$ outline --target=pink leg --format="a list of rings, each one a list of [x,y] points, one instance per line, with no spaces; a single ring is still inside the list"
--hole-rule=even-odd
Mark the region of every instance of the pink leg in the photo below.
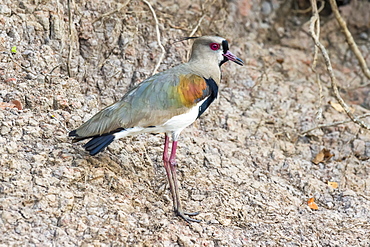
[[[177,164],[176,161],[176,157],[177,141],[173,141],[172,143],[171,154],[169,160],[170,167],[173,181],[176,200],[175,211],[182,211],[182,209],[178,192],[178,185],[176,168]]]
[[[174,183],[172,178],[172,174],[171,167],[168,155],[169,142],[169,138],[167,134],[165,134],[165,139],[163,157],[163,161],[167,176],[169,184],[172,197],[174,205],[174,210],[176,210],[176,204],[177,206],[176,199],[174,190],[175,188]]]
[[[169,159],[169,163],[172,176],[172,181],[174,188],[170,191],[173,193],[174,205],[174,209],[177,215],[181,217],[189,223],[191,222],[189,221],[197,222],[201,222],[198,220],[196,220],[186,216],[186,215],[190,216],[194,216],[199,214],[199,212],[193,213],[188,213],[183,211],[182,208],[178,191],[179,191],[178,187],[178,183],[176,169],[176,165],[177,165],[176,161],[176,157],[177,141],[173,141],[172,143],[171,154]]]

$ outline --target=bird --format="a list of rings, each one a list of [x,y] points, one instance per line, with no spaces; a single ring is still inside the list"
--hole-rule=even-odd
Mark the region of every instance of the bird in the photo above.
[[[221,80],[221,66],[229,60],[243,66],[244,62],[230,51],[228,41],[222,37],[214,36],[189,37],[193,42],[190,59],[186,62],[158,73],[146,79],[130,90],[123,96],[121,100],[103,109],[73,131],[69,132],[69,136],[74,138],[71,142],[77,142],[87,139],[91,139],[83,147],[92,156],[101,152],[114,141],[124,137],[133,136],[144,133],[165,133],[164,142],[163,161],[173,201],[173,207],[175,214],[187,222],[201,222],[194,218],[199,212],[190,213],[183,210],[179,195],[179,189],[176,172],[176,151],[180,133],[202,115],[218,95],[218,85]],[[169,154],[170,136],[172,140],[171,153]]]

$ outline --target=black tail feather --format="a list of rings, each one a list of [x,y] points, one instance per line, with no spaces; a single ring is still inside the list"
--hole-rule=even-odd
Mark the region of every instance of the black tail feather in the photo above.
[[[114,141],[115,137],[114,133],[116,133],[125,130],[124,128],[118,128],[108,133],[102,134],[104,135],[86,136],[80,136],[76,133],[77,131],[78,130],[74,130],[70,132],[69,131],[69,136],[74,138],[72,141],[73,143],[78,142],[82,140],[88,139],[92,139],[84,145],[83,146],[87,152],[88,151],[91,155],[95,155],[104,150],[108,145]]]
[[[83,146],[87,152],[88,150],[90,154],[91,155],[93,156],[104,150],[110,143],[114,141],[115,137],[115,136],[111,134],[109,135],[105,135],[93,137],[90,141]]]
[[[100,145],[101,140],[99,139],[101,138],[95,138],[97,137],[93,138],[90,141],[83,145],[83,149],[84,147],[86,151],[90,151]],[[101,137],[100,135],[99,137]]]

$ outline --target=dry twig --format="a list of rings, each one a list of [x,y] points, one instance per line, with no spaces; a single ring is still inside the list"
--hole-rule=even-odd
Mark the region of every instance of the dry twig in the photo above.
[[[322,90],[322,86],[321,81],[318,74],[316,76],[316,83],[318,84],[319,90],[319,103],[318,110],[316,114],[316,119],[318,120],[322,118],[322,100],[324,96],[323,95]]]
[[[51,71],[46,73],[40,72],[35,72],[23,66],[15,60],[15,59],[11,53],[4,52],[2,53],[8,55],[13,63],[18,66],[25,71],[30,74],[31,74],[36,77],[36,76],[41,75],[45,77],[45,79],[49,79],[46,77],[57,77],[66,79],[66,76],[61,74],[53,74],[53,71],[61,65],[58,65],[54,67],[54,68],[50,70]]]
[[[311,6],[306,9],[302,10],[298,9],[292,11],[295,13],[302,14],[306,14],[312,11],[312,7]],[[325,1],[321,0],[322,1],[319,0],[319,2],[321,2],[321,5],[319,9],[318,10],[319,13],[324,9],[325,5]]]
[[[122,4],[118,3],[118,8],[117,8],[114,10],[107,13],[105,13],[101,15],[93,21],[92,20],[92,24],[93,24],[98,21],[101,20],[101,19],[114,14],[121,11],[130,1],[131,0],[127,0],[126,2]]]
[[[319,99],[319,104],[317,113],[316,118],[321,118],[322,114],[322,108],[321,110],[322,100],[322,96],[323,98],[322,91],[322,87],[320,79],[318,74],[316,73],[316,81],[319,87],[319,94],[320,92]],[[316,72],[317,59],[318,57],[318,46],[315,46],[314,49],[314,55],[312,65],[311,67],[314,72]],[[314,30],[318,39],[319,39],[320,35],[320,20],[318,19],[314,24]],[[322,7],[326,4],[322,1]],[[319,13],[321,10],[314,9]],[[310,7],[310,11],[312,8],[313,7]]]
[[[144,3],[148,5],[149,8],[152,13],[153,17],[155,21],[155,25],[157,37],[157,41],[159,46],[160,47],[162,52],[161,53],[156,66],[155,67],[152,73],[154,75],[157,71],[164,57],[165,53],[165,49],[162,44],[161,41],[161,36],[159,28],[159,22],[157,18],[157,16],[152,6],[148,1],[144,0],[143,1]]]
[[[318,13],[316,0],[311,0],[311,4],[313,12],[313,16],[311,17],[310,24],[310,33],[313,39],[316,46],[318,47],[322,54],[324,58],[330,78],[331,82],[331,85],[333,89],[334,95],[338,102],[343,108],[352,121],[357,124],[366,129],[370,130],[370,126],[369,126],[362,121],[356,117],[351,113],[351,109],[349,107],[340,96],[336,80],[331,63],[330,58],[324,46],[320,43],[319,39],[318,30],[314,27],[317,27],[317,23],[319,22],[319,15]]]
[[[70,42],[69,47],[69,51],[67,61],[67,66],[68,76],[71,77],[72,77],[71,67],[71,63],[73,48],[72,27],[73,29],[72,14],[71,5],[71,1],[74,1],[72,0],[68,0],[68,12],[69,30],[69,38]]]
[[[14,64],[15,64],[25,71],[35,76],[37,76],[37,73],[23,66],[16,61],[15,60],[11,53],[3,53],[9,55],[10,58]]]
[[[346,38],[348,44],[350,48],[355,55],[358,61],[365,76],[369,79],[370,79],[370,71],[366,64],[366,62],[360,51],[351,34],[347,27],[346,23],[343,19],[340,14],[335,0],[330,0],[330,4],[333,12],[337,20],[337,21],[341,28]]]
[[[310,31],[315,33],[316,36],[318,41],[320,37],[320,20],[318,16],[317,17],[317,18],[313,24],[312,17],[311,20]],[[315,46],[314,49],[314,56],[312,64],[312,68],[315,73],[316,71],[317,60],[318,54],[318,46]],[[315,2],[315,7],[312,9],[312,6],[311,8],[314,13],[315,10],[317,14],[318,13],[317,6]]]
[[[204,19],[205,15],[202,15],[200,19],[199,19],[197,24],[188,37],[192,37],[196,32],[200,26],[203,19]],[[190,57],[191,50],[188,50],[186,54],[187,61]]]
[[[205,15],[202,15],[202,16],[199,20],[197,24],[190,34],[189,37],[192,37],[196,32],[201,24],[202,20],[204,19]]]
[[[299,134],[303,136],[312,131],[317,129],[331,127],[335,126],[352,122],[351,118],[350,120],[339,121],[327,124],[323,124],[317,125],[317,126],[302,132]],[[357,117],[358,119],[367,118],[365,117],[370,117],[370,113],[368,113]]]

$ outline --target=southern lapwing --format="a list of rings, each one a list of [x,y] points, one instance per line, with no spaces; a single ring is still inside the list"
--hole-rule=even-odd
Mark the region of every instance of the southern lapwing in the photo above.
[[[73,143],[86,139],[91,139],[83,146],[91,155],[95,155],[102,151],[115,140],[128,136],[132,136],[144,133],[165,133],[165,139],[163,157],[164,166],[166,171],[173,200],[174,210],[176,214],[188,222],[192,221],[199,222],[188,216],[194,216],[199,213],[188,213],[183,211],[180,201],[176,171],[176,151],[179,135],[182,130],[198,119],[215,99],[218,93],[218,84],[221,79],[221,73],[220,66],[229,60],[243,66],[243,61],[230,52],[227,40],[223,38],[214,36],[202,36],[194,39],[191,56],[188,62],[174,67],[148,78],[126,93],[121,100],[107,107],[99,112],[77,129],[70,132],[69,136],[74,137]],[[170,134],[172,138],[171,156],[168,156]]]

